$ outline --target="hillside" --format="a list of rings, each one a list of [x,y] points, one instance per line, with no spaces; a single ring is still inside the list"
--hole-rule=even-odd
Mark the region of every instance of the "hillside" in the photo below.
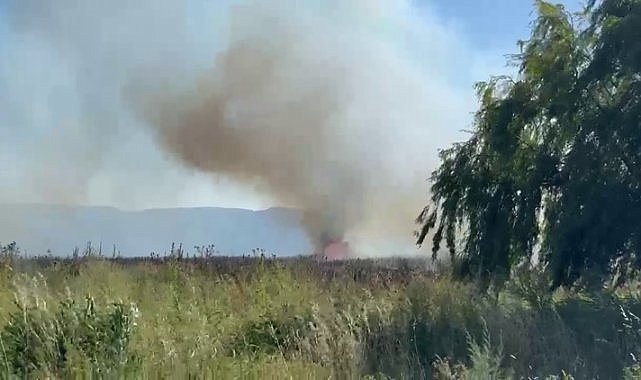
[[[67,255],[73,252],[74,247],[85,248],[88,242],[97,247],[102,243],[103,253],[111,254],[114,246],[124,256],[145,256],[152,252],[162,254],[170,250],[172,242],[181,243],[189,251],[193,251],[193,247],[214,244],[221,253],[232,255],[241,255],[259,247],[270,253],[286,256],[310,253],[311,245],[299,225],[300,215],[299,211],[282,208],[273,208],[261,211],[220,208],[188,208],[154,209],[139,211],[127,211],[106,207],[31,205],[0,205],[0,243],[16,241],[20,247],[30,255],[44,254],[49,250],[56,255]]]

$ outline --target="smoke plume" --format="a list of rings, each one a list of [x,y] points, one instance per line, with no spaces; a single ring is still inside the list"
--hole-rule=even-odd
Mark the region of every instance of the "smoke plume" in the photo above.
[[[452,141],[467,121],[474,102],[465,79],[460,78],[474,59],[455,35],[437,22],[427,10],[417,8],[408,0],[356,0],[304,1],[241,0],[219,7],[210,29],[192,25],[198,6],[169,1],[129,1],[13,0],[8,5],[14,30],[42,41],[60,57],[73,85],[62,86],[77,102],[66,114],[73,127],[62,126],[62,117],[52,114],[47,136],[57,136],[53,145],[48,137],[30,149],[33,157],[28,177],[48,194],[58,178],[74,178],[72,182],[60,180],[59,199],[73,199],[78,193],[85,194],[91,180],[110,185],[111,199],[143,199],[157,187],[168,194],[172,180],[164,180],[162,159],[150,161],[158,148],[188,169],[225,177],[269,195],[275,204],[297,207],[305,211],[304,225],[317,248],[332,240],[348,240],[358,254],[399,253],[413,246],[413,219],[426,200],[427,178],[436,161],[436,149]],[[52,157],[64,157],[66,163],[51,170]],[[457,77],[467,85],[457,89],[451,82]],[[44,145],[54,150],[52,154],[39,153]],[[202,36],[215,30],[214,42]],[[133,196],[148,181],[147,192]],[[59,96],[60,102],[70,101],[70,96]],[[118,175],[105,174],[104,166]],[[150,135],[153,147],[145,147]]]
[[[338,14],[319,14],[309,7],[303,9],[290,1],[275,7],[271,2],[255,2],[234,10],[228,46],[218,54],[212,68],[195,81],[191,89],[177,89],[165,82],[158,88],[156,78],[150,78],[142,90],[134,91],[134,101],[149,125],[153,127],[159,143],[186,164],[207,172],[223,173],[241,181],[259,186],[277,200],[304,209],[304,224],[314,243],[321,247],[329,241],[343,240],[346,233],[354,232],[370,218],[381,219],[379,232],[404,226],[407,241],[411,241],[412,217],[421,206],[428,169],[423,160],[394,162],[396,157],[406,154],[413,159],[411,151],[406,151],[403,129],[429,128],[429,117],[422,108],[431,101],[424,88],[425,77],[397,45],[381,36],[381,28],[386,27],[385,6],[369,2],[350,1],[350,7],[342,6],[341,12],[355,12],[364,19],[361,24],[350,24],[351,17],[341,20]],[[423,178],[411,176],[415,164],[424,172]],[[397,212],[388,213],[390,203]]]

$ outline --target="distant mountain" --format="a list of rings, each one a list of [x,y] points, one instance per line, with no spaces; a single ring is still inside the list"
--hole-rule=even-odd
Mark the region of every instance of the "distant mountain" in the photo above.
[[[72,253],[75,247],[82,249],[90,242],[95,248],[102,244],[103,254],[111,255],[114,246],[122,256],[145,256],[153,252],[161,255],[170,251],[172,242],[182,243],[185,250],[191,253],[195,252],[193,247],[213,244],[221,254],[240,255],[250,253],[252,249],[260,248],[277,255],[287,256],[311,253],[311,245],[300,225],[302,215],[299,211],[285,208],[273,208],[262,211],[220,208],[189,208],[155,209],[140,211],[123,211],[114,208],[46,205],[0,205],[0,244],[16,241],[19,247],[30,255],[45,254],[49,249],[53,255],[67,255]]]

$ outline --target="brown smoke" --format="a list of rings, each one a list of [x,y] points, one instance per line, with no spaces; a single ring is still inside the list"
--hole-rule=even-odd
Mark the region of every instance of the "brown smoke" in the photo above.
[[[214,2],[159,0],[84,0],[10,0],[7,7],[14,52],[22,52],[9,59],[17,69],[0,74],[0,100],[12,98],[19,107],[7,107],[11,112],[0,112],[0,124],[21,126],[25,132],[18,142],[4,145],[21,148],[10,156],[22,158],[13,182],[5,182],[4,198],[69,203],[103,203],[132,209],[161,202],[169,208],[194,169],[255,188],[270,196],[278,206],[293,206],[305,210],[304,223],[317,249],[327,241],[348,240],[351,253],[372,255],[413,250],[413,219],[426,200],[427,177],[436,160],[436,148],[448,145],[467,122],[473,99],[464,75],[475,62],[467,47],[428,11],[421,12],[412,0],[219,0]],[[164,159],[166,152],[189,169],[179,168]],[[449,80],[461,76],[462,89]],[[242,196],[233,196],[231,202],[243,202]],[[13,72],[42,73],[37,76]]]
[[[144,117],[154,128],[161,144],[186,164],[208,172],[226,174],[237,180],[258,185],[278,200],[302,208],[305,212],[304,223],[314,243],[323,246],[326,242],[343,239],[346,232],[363,220],[365,210],[374,199],[370,195],[385,190],[386,182],[394,179],[382,164],[395,142],[382,140],[381,128],[399,128],[391,117],[393,105],[375,99],[389,99],[389,91],[396,97],[409,97],[408,101],[420,101],[411,67],[396,57],[389,47],[372,38],[363,40],[353,29],[343,29],[327,20],[330,26],[307,14],[287,14],[277,7],[262,7],[260,2],[251,7],[244,7],[236,13],[228,47],[218,55],[213,69],[198,80],[192,89],[180,91],[165,87],[161,91],[150,82],[135,93]],[[420,209],[419,200],[410,209]],[[386,195],[403,197],[407,194],[399,193]],[[418,183],[415,192],[423,194]]]

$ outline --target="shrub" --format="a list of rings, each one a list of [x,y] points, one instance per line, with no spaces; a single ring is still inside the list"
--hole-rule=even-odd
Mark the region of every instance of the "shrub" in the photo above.
[[[134,359],[128,353],[129,342],[133,332],[137,312],[134,306],[127,307],[121,303],[115,303],[99,311],[92,297],[86,297],[84,304],[78,304],[73,300],[61,301],[57,312],[51,313],[43,305],[29,306],[16,300],[17,311],[10,314],[8,322],[0,334],[2,345],[2,360],[6,372],[23,377],[37,373],[61,375],[68,372],[73,366],[88,362],[93,372],[108,372],[121,369]]]
[[[240,334],[230,345],[234,353],[254,353],[252,354],[260,353],[269,355],[278,354],[286,354],[300,350],[300,344],[301,340],[311,335],[313,331],[313,322],[309,316],[297,316],[262,317],[258,320],[248,322],[242,329]]]

